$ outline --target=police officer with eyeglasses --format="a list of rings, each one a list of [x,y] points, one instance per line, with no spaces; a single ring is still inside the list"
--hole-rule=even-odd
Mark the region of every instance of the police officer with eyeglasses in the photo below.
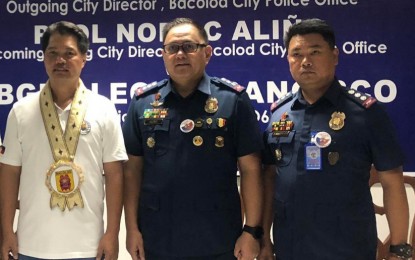
[[[169,78],[137,89],[131,103],[123,129],[129,161],[124,165],[125,185],[124,199],[127,237],[127,248],[133,259],[235,259],[253,259],[259,254],[259,241],[263,233],[261,225],[262,200],[260,152],[263,146],[261,135],[255,113],[248,96],[243,87],[232,81],[206,75],[205,69],[212,55],[212,48],[208,43],[207,32],[193,20],[186,18],[177,18],[165,26],[163,32],[163,59]],[[236,176],[238,166],[241,174],[242,197],[245,214],[245,225],[242,224],[241,205]]]

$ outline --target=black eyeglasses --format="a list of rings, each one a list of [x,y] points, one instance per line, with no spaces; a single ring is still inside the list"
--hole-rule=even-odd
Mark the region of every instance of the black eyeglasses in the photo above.
[[[184,52],[187,53],[193,53],[197,51],[201,46],[202,48],[207,46],[207,44],[200,44],[192,42],[185,42],[180,44],[178,43],[172,43],[164,45],[163,46],[163,50],[168,54],[173,54],[177,53],[180,49]]]

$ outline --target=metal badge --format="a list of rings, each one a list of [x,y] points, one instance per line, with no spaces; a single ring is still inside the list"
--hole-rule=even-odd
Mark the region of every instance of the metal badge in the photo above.
[[[226,119],[222,118],[217,118],[216,121],[217,126],[220,128],[222,128],[226,126]]]
[[[191,132],[194,128],[195,124],[193,120],[189,119],[186,119],[182,121],[180,125],[180,129],[183,133],[187,133]]]
[[[205,111],[208,113],[214,114],[212,113],[215,113],[218,109],[218,100],[214,97],[209,97],[206,101],[205,107]]]
[[[201,128],[203,126],[204,122],[205,121],[201,118],[197,118],[195,121],[195,127],[197,128]]]
[[[206,123],[208,127],[209,128],[210,128],[213,122],[213,119],[212,118],[208,118],[206,119]]]
[[[331,129],[335,130],[339,130],[343,128],[344,126],[344,121],[346,117],[344,113],[342,112],[333,112],[333,114],[331,116],[331,120],[329,121],[329,125]]]
[[[328,154],[328,158],[329,164],[333,166],[334,165],[338,162],[339,158],[339,153],[337,152],[329,152]]]
[[[275,150],[275,154],[277,161],[280,161],[282,158],[282,152],[279,148]]]
[[[331,139],[332,141],[330,134],[326,132],[319,132],[314,136],[313,141],[313,142],[317,147],[321,148],[325,148],[328,147],[331,143]]]
[[[220,136],[217,136],[215,139],[215,146],[220,148],[224,146],[224,137]]]
[[[84,120],[82,123],[80,130],[80,134],[84,135],[88,134],[91,130],[91,124],[87,121]]]
[[[155,100],[151,103],[150,104],[154,107],[158,107],[162,105],[164,104],[162,103],[164,102],[160,101],[161,95],[160,93],[156,93],[155,96]]]
[[[155,143],[155,139],[152,137],[148,137],[146,142],[148,147],[151,148],[153,148],[154,147],[156,142]]]
[[[201,146],[203,143],[203,138],[200,136],[197,136],[193,137],[193,144],[196,146]]]

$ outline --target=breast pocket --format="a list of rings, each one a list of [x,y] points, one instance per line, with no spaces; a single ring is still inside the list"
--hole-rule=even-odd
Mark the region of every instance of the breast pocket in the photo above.
[[[147,154],[152,154],[156,156],[161,156],[167,153],[169,145],[169,140],[170,120],[164,119],[161,124],[153,125],[145,125],[143,119],[140,119],[140,124],[142,127],[144,149]]]
[[[291,161],[293,156],[293,152],[295,136],[295,131],[290,131],[287,136],[273,136],[272,132],[268,136],[268,142],[270,145],[274,153],[275,159],[276,157],[277,166],[281,167],[289,165]]]

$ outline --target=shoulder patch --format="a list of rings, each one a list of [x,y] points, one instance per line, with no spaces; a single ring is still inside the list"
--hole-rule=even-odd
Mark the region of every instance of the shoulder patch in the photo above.
[[[168,81],[169,80],[165,79],[163,80],[158,82],[156,81],[153,82],[141,87],[138,87],[135,91],[136,96],[138,97],[151,90],[154,89],[162,87],[166,85]]]
[[[225,78],[220,78],[220,79],[216,77],[212,77],[211,80],[213,82],[219,85],[220,86],[225,86],[230,88],[237,92],[241,92],[246,89],[242,86],[236,82],[233,82]]]
[[[354,101],[354,102],[367,109],[375,103],[378,101],[373,97],[368,94],[352,89],[348,88],[344,88],[347,97]]]
[[[273,112],[279,107],[287,102],[292,99],[294,95],[293,94],[292,92],[289,92],[283,96],[273,103],[270,108],[271,113]]]

